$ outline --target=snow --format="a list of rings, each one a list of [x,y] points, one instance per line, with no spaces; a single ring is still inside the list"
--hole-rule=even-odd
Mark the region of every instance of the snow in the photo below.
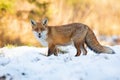
[[[85,55],[82,55],[78,57],[74,57],[74,56],[76,52],[75,47],[69,46],[62,49],[69,51],[68,52],[64,54],[60,54],[57,56],[51,55],[53,56],[48,57],[44,56],[47,54],[47,48],[40,48],[24,46],[11,48],[3,47],[5,48],[0,48],[0,77],[1,77],[0,80],[4,80],[4,79],[1,79],[4,76],[5,80],[114,80],[120,80],[120,45],[115,45],[117,46],[109,46],[117,53],[115,54],[96,54],[92,51],[88,49],[87,48],[88,53],[85,57]]]

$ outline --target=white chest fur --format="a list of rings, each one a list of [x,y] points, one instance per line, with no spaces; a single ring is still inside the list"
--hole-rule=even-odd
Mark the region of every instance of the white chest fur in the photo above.
[[[41,37],[39,39],[39,33],[35,31],[33,31],[34,35],[39,42],[40,42],[42,46],[47,47],[48,45],[48,43],[46,39],[47,39],[47,31],[42,31],[41,33]]]

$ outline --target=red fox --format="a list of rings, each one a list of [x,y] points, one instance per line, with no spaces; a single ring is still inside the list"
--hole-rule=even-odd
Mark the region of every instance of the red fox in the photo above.
[[[48,52],[47,56],[49,56],[53,54],[57,56],[58,55],[56,46],[59,45],[65,46],[66,45],[70,45],[68,44],[74,43],[74,47],[76,48],[77,52],[75,56],[80,56],[81,52],[81,50],[83,51],[83,55],[87,55],[87,51],[84,46],[84,44],[85,42],[87,46],[92,50],[97,53],[104,53],[113,54],[115,53],[111,48],[104,46],[101,45],[98,41],[95,35],[91,29],[86,25],[81,23],[74,23],[58,26],[49,26],[47,25],[48,21],[48,19],[46,18],[41,21],[42,22],[37,22],[33,20],[31,20],[32,29],[36,37],[40,42],[43,46],[48,46]]]

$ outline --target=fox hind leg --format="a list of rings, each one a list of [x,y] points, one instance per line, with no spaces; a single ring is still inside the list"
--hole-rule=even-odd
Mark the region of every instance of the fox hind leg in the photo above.
[[[75,56],[78,57],[76,56],[80,56],[81,52],[80,47],[80,43],[79,42],[75,42],[74,45],[77,50],[77,52]]]
[[[81,43],[81,47],[83,54],[83,55],[87,55],[87,50],[85,48],[84,42],[82,45]]]

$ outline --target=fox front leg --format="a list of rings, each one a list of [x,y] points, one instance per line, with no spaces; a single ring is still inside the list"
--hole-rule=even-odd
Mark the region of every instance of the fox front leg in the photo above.
[[[46,56],[51,56],[53,53],[56,57],[58,55],[58,53],[57,55],[58,51],[56,47],[54,46],[56,45],[50,45],[48,51],[48,55]]]

